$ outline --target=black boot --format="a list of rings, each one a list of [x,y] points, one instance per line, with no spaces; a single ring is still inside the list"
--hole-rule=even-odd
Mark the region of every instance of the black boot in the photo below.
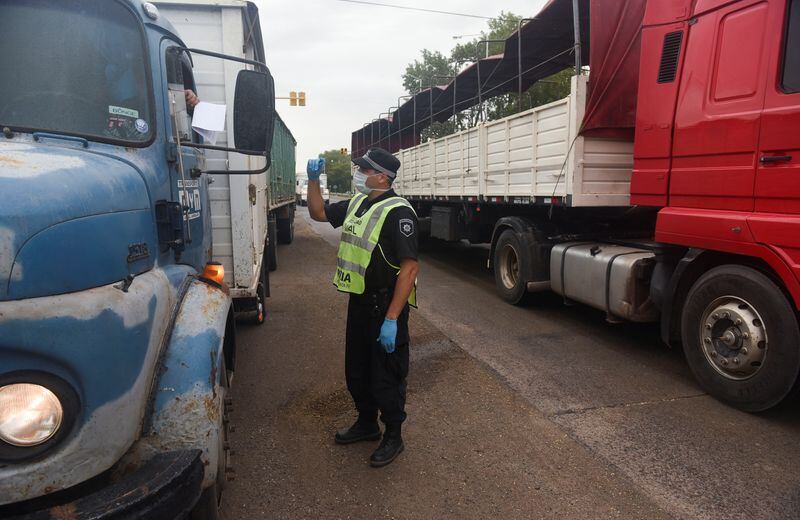
[[[335,442],[338,444],[349,444],[361,441],[372,441],[380,439],[381,431],[377,421],[377,416],[369,416],[359,415],[359,417],[353,425],[346,429],[339,430],[335,435]]]
[[[401,424],[387,424],[385,432],[381,443],[377,449],[370,457],[370,465],[374,467],[380,467],[388,465],[404,450],[404,444],[401,435]]]

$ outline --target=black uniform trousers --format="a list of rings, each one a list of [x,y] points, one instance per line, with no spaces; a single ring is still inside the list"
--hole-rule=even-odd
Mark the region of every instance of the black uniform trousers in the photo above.
[[[397,321],[398,329],[395,352],[388,354],[378,340],[380,332],[391,298],[391,293],[385,292],[360,295],[351,295],[349,300],[346,333],[345,367],[347,387],[361,416],[374,417],[380,409],[382,422],[386,424],[401,424],[405,419],[406,383],[409,367],[409,339],[408,328],[409,306],[405,307]]]

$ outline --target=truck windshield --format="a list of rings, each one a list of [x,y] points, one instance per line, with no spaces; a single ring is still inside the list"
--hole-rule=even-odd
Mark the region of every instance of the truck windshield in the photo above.
[[[82,136],[92,139],[141,143],[151,140],[150,94],[147,80],[145,43],[139,22],[130,10],[117,1],[77,0],[0,0],[0,30],[3,40],[0,62],[0,126],[23,131],[45,131]]]

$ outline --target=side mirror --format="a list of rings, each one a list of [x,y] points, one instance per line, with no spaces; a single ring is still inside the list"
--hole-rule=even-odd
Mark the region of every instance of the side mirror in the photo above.
[[[235,91],[234,110],[234,140],[236,149],[270,155],[274,132],[275,108],[274,80],[271,75],[267,73],[249,70],[242,70],[238,73]]]

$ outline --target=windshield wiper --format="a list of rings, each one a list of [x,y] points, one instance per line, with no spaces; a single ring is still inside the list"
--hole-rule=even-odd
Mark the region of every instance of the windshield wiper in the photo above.
[[[82,148],[88,148],[90,141],[84,137],[67,135],[58,133],[51,130],[39,129],[17,129],[17,132],[24,133],[31,133],[34,141],[39,142],[45,139],[61,140],[80,144]],[[15,129],[6,125],[0,124],[3,134],[7,139],[11,139],[15,137]]]
[[[33,139],[35,142],[39,142],[45,139],[61,140],[80,144],[82,148],[89,148],[89,141],[86,139],[81,137],[71,136],[46,132],[33,132]]]

